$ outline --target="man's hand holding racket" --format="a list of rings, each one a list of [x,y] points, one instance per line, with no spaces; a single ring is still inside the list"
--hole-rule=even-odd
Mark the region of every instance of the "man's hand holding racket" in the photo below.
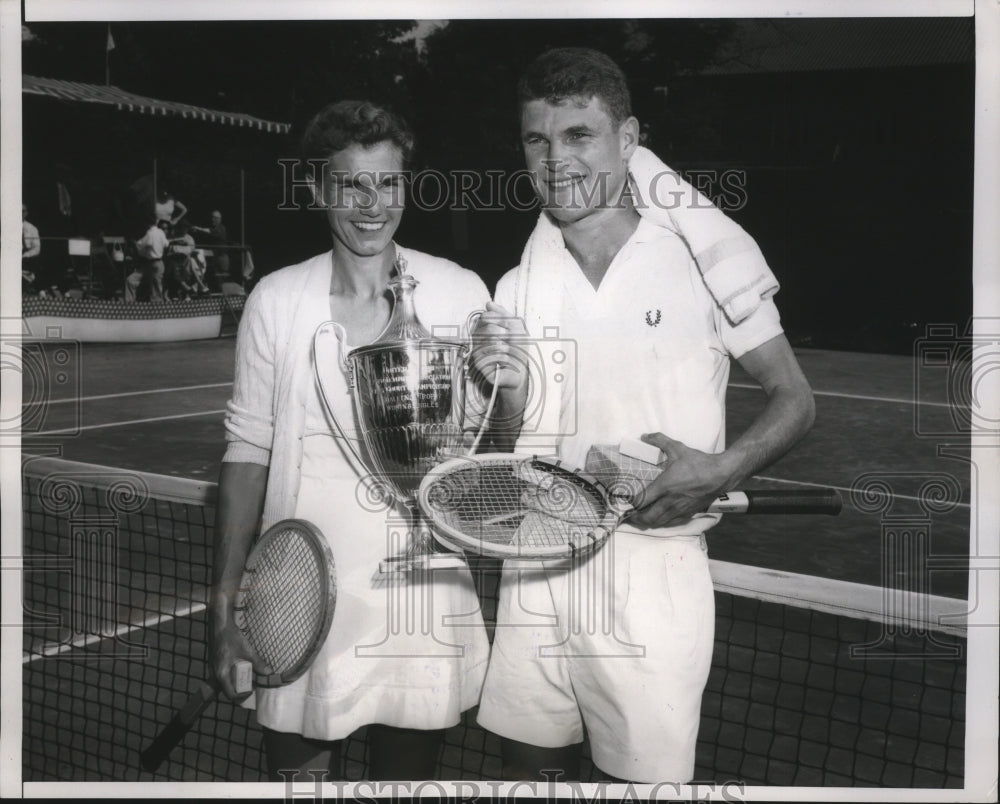
[[[510,399],[527,399],[528,361],[523,345],[516,343],[517,338],[523,341],[527,336],[523,319],[514,316],[502,306],[489,301],[485,309],[478,317],[470,335],[472,342],[472,349],[468,360],[474,376],[482,378],[492,386],[497,386],[503,392],[511,394]]]
[[[665,469],[649,484],[635,504],[636,510],[627,518],[630,523],[646,528],[661,527],[681,524],[695,514],[706,511],[714,500],[737,486],[743,478],[734,478],[724,453],[710,454],[692,448],[661,433],[645,434],[641,440],[660,449],[667,461]]]
[[[512,449],[520,429],[529,391],[529,360],[527,352],[527,331],[523,320],[513,315],[502,306],[488,301],[485,311],[479,314],[470,334],[472,345],[468,360],[471,375],[476,382],[482,382],[492,393],[487,409],[492,415],[493,440],[500,449]]]

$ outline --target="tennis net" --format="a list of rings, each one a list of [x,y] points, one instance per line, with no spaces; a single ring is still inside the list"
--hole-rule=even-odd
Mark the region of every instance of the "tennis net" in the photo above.
[[[140,769],[139,756],[206,675],[206,620],[215,484],[46,458],[26,458],[23,469],[24,574],[23,729],[23,781],[258,781],[264,779],[261,734],[250,711],[221,700],[211,707],[154,775]],[[966,654],[965,601],[904,593],[887,596],[884,589],[713,561],[717,615],[715,656],[703,703],[696,764],[698,781],[777,785],[962,788],[964,771]],[[476,726],[473,711],[447,733],[438,776],[442,779],[498,779],[500,771],[499,740]],[[499,565],[485,561],[474,568],[487,620],[494,615]],[[363,729],[347,741],[344,779],[365,778],[366,743]],[[586,762],[582,781],[600,781],[600,773]]]

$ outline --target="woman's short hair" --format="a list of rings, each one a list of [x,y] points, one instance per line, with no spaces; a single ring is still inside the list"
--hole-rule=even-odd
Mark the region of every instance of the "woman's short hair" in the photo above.
[[[385,141],[391,142],[400,149],[405,167],[409,165],[414,147],[414,137],[411,129],[403,118],[388,108],[369,101],[345,100],[330,104],[315,115],[307,126],[303,135],[301,149],[303,158],[307,160],[327,160],[334,154],[353,145],[369,147]]]
[[[614,124],[619,125],[632,114],[630,95],[625,75],[619,66],[607,55],[594,49],[566,47],[548,50],[535,59],[523,74],[518,85],[518,102],[521,107],[529,101],[542,100],[555,104],[561,103],[571,98],[598,98],[604,105]]]

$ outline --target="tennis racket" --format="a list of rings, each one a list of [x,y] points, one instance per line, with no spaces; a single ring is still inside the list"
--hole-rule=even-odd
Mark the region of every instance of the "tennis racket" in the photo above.
[[[273,687],[289,684],[306,672],[325,641],[333,618],[336,596],[335,566],[330,548],[321,532],[310,523],[302,520],[288,519],[275,524],[262,535],[249,553],[234,604],[234,622],[255,655],[254,665],[268,668],[267,674],[254,673],[248,661],[234,664],[234,686],[239,693],[251,692],[251,676],[258,686]],[[215,700],[220,690],[217,679],[203,683],[141,756],[141,766],[148,771],[155,771],[192,726],[207,706]]]
[[[479,455],[446,461],[429,472],[421,484],[417,498],[422,512],[432,524],[436,539],[447,547],[489,557],[540,561],[585,555],[599,548],[633,509],[633,501],[659,469],[652,467],[644,477],[615,470],[607,484],[594,475],[551,457],[527,456],[504,453]],[[758,514],[837,514],[842,502],[837,490],[827,488],[804,491],[732,491],[713,502],[708,512]]]

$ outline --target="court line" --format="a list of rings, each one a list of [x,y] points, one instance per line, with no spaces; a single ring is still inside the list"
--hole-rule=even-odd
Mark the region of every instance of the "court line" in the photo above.
[[[112,638],[119,638],[141,630],[165,624],[175,619],[192,616],[207,609],[207,603],[195,602],[188,606],[180,609],[176,609],[171,613],[160,613],[152,615],[140,622],[121,625],[111,634],[92,634],[81,638],[77,638],[67,643],[51,643],[39,652],[32,652],[22,655],[22,664],[27,664],[40,659],[57,655],[76,648],[85,647]]]
[[[89,396],[85,397],[54,400],[42,400],[25,402],[23,406],[28,407],[36,405],[54,405],[75,402],[85,402],[130,397],[144,395],[206,389],[226,387],[232,387],[232,381],[229,382],[155,389]]]
[[[819,397],[829,397],[889,403],[951,408],[970,409],[968,405],[943,402],[920,401],[912,399],[884,397],[828,391],[818,391],[814,390],[813,395]],[[753,390],[760,390],[760,386],[756,385],[739,383],[730,383],[728,387],[733,388]]]
[[[830,488],[850,494],[853,490],[848,487],[836,486],[825,484],[758,475],[752,477],[757,480],[787,484],[820,488]],[[922,498],[917,496],[893,493],[891,495],[892,499],[915,501],[919,502]],[[955,502],[956,507],[970,508],[970,504],[962,502]]]
[[[31,438],[63,434],[71,434],[83,431],[127,426],[135,424],[152,423],[163,421],[220,414],[225,413],[225,409],[170,415],[132,420],[122,421],[45,431],[30,434]]]

